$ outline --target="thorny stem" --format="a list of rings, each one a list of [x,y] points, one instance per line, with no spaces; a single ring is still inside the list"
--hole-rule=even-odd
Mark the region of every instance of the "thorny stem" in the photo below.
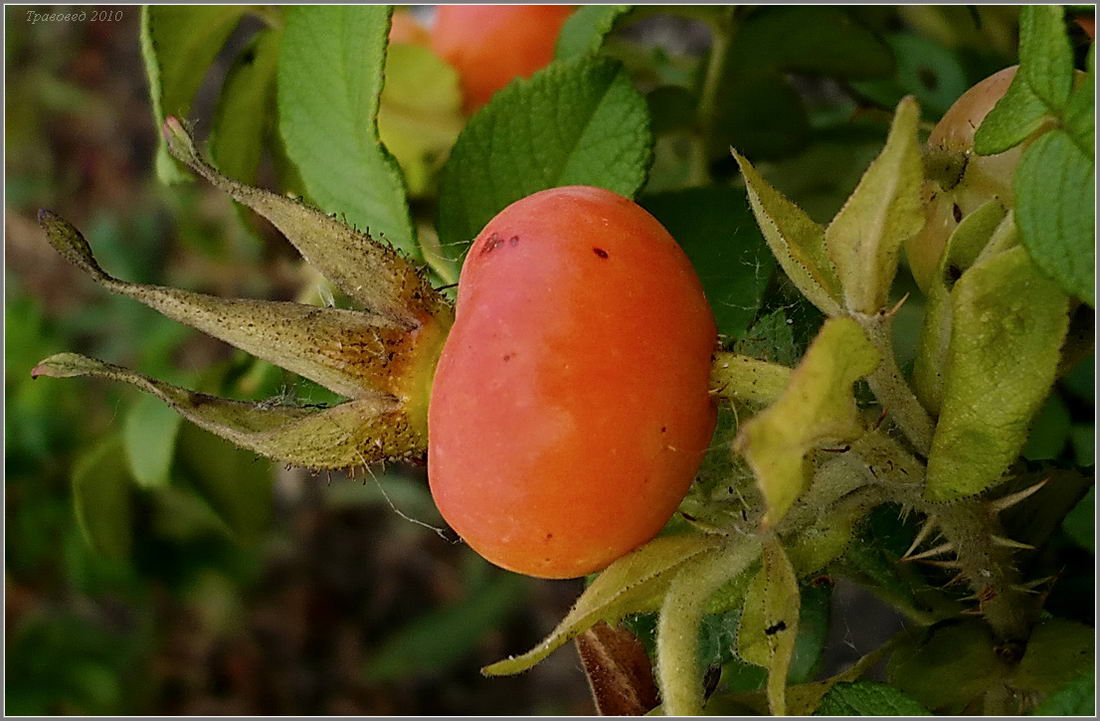
[[[927,458],[932,445],[933,425],[931,418],[919,401],[902,375],[895,357],[891,333],[892,317],[891,313],[881,313],[874,315],[857,315],[856,319],[861,325],[871,341],[881,354],[881,361],[873,373],[867,377],[868,383],[880,403],[919,453]]]
[[[1013,564],[1012,549],[996,544],[995,539],[1004,535],[995,514],[984,500],[977,498],[961,499],[947,503],[932,503],[923,497],[924,466],[895,442],[883,434],[871,431],[860,440],[862,446],[852,448],[863,457],[871,472],[885,488],[890,500],[915,509],[927,516],[934,516],[944,541],[952,543],[958,570],[963,573],[972,590],[979,598],[979,609],[999,638],[1008,641],[1019,641],[1025,639],[1030,625],[1029,611],[1032,605],[1018,587],[1021,579]]]

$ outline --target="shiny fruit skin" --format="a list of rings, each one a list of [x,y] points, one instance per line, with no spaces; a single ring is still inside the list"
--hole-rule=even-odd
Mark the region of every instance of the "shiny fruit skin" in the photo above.
[[[594,572],[652,538],[667,522],[691,484],[714,429],[716,409],[707,389],[717,330],[700,283],[687,257],[666,230],[640,206],[605,189],[575,186],[542,191],[510,205],[487,224],[472,245],[460,277],[455,322],[438,362],[429,409],[429,479],[434,499],[444,518],[474,550],[501,567],[540,578],[572,578]]]
[[[517,77],[527,77],[551,62],[559,32],[566,19],[573,10],[572,6],[552,5],[439,5],[432,30],[432,49],[460,72],[466,111],[471,113],[486,103],[492,95]]]
[[[924,290],[928,288],[948,239],[962,218],[989,200],[996,198],[1008,209],[1014,206],[1012,183],[1015,169],[1026,146],[1026,142],[997,155],[980,156],[973,153],[974,135],[984,118],[1006,92],[1017,70],[1017,65],[1000,71],[977,83],[963,94],[948,110],[934,128],[927,141],[929,149],[966,157],[963,173],[957,184],[946,189],[936,180],[926,180],[923,190],[926,210],[925,225],[921,232],[906,242],[906,252],[910,268],[919,286]]]

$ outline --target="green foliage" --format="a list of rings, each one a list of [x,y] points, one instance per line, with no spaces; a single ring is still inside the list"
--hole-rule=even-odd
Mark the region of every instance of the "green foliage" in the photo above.
[[[444,253],[453,258],[460,258],[482,227],[504,207],[539,190],[566,185],[595,185],[630,197],[642,186],[651,157],[651,136],[644,98],[635,90],[621,65],[607,59],[584,56],[552,64],[528,80],[515,82],[500,92],[472,118],[457,140],[440,180],[439,235]]]
[[[138,485],[146,488],[159,487],[168,483],[177,436],[182,418],[169,406],[152,396],[147,396],[137,400],[128,413],[123,426],[123,438],[129,469]]]
[[[497,573],[489,580],[472,589],[469,596],[452,605],[440,608],[395,632],[370,659],[364,671],[367,678],[376,681],[394,680],[414,675],[430,675],[442,672],[464,659],[488,631],[499,626],[516,608],[516,604],[524,596],[528,586],[520,576]]]
[[[658,538],[615,562],[601,573],[578,600],[569,613],[540,644],[523,655],[495,663],[483,669],[483,673],[490,675],[514,674],[530,668],[573,637],[601,621],[613,623],[630,613],[655,610],[672,580],[689,561],[704,556],[711,557],[714,550],[722,545],[722,540],[716,536],[680,535]]]
[[[731,187],[711,186],[644,196],[640,203],[665,226],[689,256],[703,284],[721,334],[733,339],[743,337],[759,307],[774,270],[774,260],[751,218],[745,196]]]
[[[120,560],[129,557],[133,543],[131,523],[133,502],[133,494],[120,439],[116,437],[110,437],[85,454],[73,468],[72,477],[73,506],[80,529],[89,545],[97,552],[111,559]]]
[[[273,476],[271,464],[263,459],[257,459],[253,453],[243,450],[194,425],[188,424],[182,427],[179,435],[178,468],[185,481],[225,525],[235,540],[245,545],[258,543],[267,529],[272,510]]]
[[[1022,10],[1020,18],[1020,71],[1032,91],[1050,108],[1061,109],[1069,98],[1072,84],[1072,57],[1070,45],[1065,32],[1062,7],[1054,5],[1028,7]]]
[[[1006,211],[997,200],[990,200],[964,217],[948,240],[934,277],[930,281],[926,292],[928,296],[918,350],[913,372],[914,389],[924,406],[937,415],[943,402],[944,372],[950,346],[952,319],[951,292],[957,275],[970,268],[998,230],[1011,225],[1011,218],[1006,220]]]
[[[1066,131],[1051,131],[1038,139],[1026,150],[1018,168],[1014,184],[1017,197],[1017,221],[1022,242],[1040,269],[1057,280],[1063,289],[1090,304],[1094,305],[1094,206],[1092,202],[1095,185],[1094,171],[1095,165],[1091,153],[1086,156]]]
[[[776,6],[761,9],[747,19],[738,31],[730,56],[731,66],[738,68],[773,68],[782,72],[834,76],[853,80],[887,76],[894,70],[894,57],[884,42],[873,32],[856,20],[846,8],[819,6],[785,7]]]
[[[815,716],[916,716],[932,715],[910,696],[887,684],[866,681],[838,684],[827,693],[814,713]]]
[[[956,52],[919,35],[911,34],[891,34],[885,38],[898,65],[895,77],[879,80],[858,80],[852,84],[858,91],[873,101],[885,107],[894,107],[905,95],[914,95],[926,115],[941,116],[968,86],[967,75]]]
[[[252,184],[256,182],[264,146],[274,135],[275,81],[282,34],[277,28],[260,31],[235,59],[226,76],[225,85],[220,95],[211,135],[210,151],[215,165],[224,174],[241,182]]]
[[[1095,489],[1090,489],[1087,495],[1079,501],[1065,518],[1063,525],[1064,530],[1082,547],[1087,548],[1090,552],[1094,552],[1095,518],[1096,503],[1095,496]]]
[[[155,126],[159,126],[168,115],[186,116],[211,63],[235,26],[247,10],[247,6],[146,6],[142,8],[141,46],[149,82]],[[162,139],[158,146],[156,162],[158,178],[167,183],[181,182],[188,177],[169,155]]]
[[[995,483],[1019,453],[1027,438],[1027,429],[1053,384],[1060,345],[1067,329],[1067,300],[1055,284],[1037,272],[1023,248],[1015,248],[983,261],[966,272],[953,288],[951,338],[946,365],[944,399],[929,458],[926,493],[930,499],[946,500],[980,492]]]
[[[1095,716],[1095,678],[1093,673],[1089,672],[1069,682],[1059,690],[1051,694],[1033,711],[1033,715],[1044,716]]]
[[[386,57],[385,80],[378,112],[378,128],[380,140],[393,154],[403,170],[410,195],[417,196],[428,192],[435,173],[440,168],[464,124],[461,112],[462,98],[458,72],[423,46],[407,44],[390,45]]]
[[[1094,205],[1095,165],[1093,143],[1095,109],[1092,97],[1095,50],[1089,50],[1089,73],[1075,92],[1071,49],[1064,30],[1063,9],[1059,6],[1028,6],[1021,11],[1020,44],[1020,68],[1004,98],[994,107],[975,135],[975,150],[982,155],[1000,153],[1032,137],[1036,131],[1052,122],[1065,127],[1048,131],[1025,148],[1012,184],[1018,201],[1016,210],[1021,240],[1038,266],[1066,291],[1094,306]]]
[[[310,197],[326,212],[340,214],[346,221],[414,256],[419,253],[405,195],[405,184],[396,160],[379,142],[377,118],[383,83],[390,9],[386,6],[356,7],[321,6],[292,8],[287,14],[277,75],[279,126],[288,156],[295,163]]]
[[[884,308],[896,270],[901,244],[919,231],[923,222],[920,192],[922,177],[920,153],[916,136],[919,108],[910,97],[899,103],[884,150],[871,165],[845,204],[825,230],[824,243],[839,278],[847,310],[871,315]]]
[[[1007,663],[997,655],[991,633],[982,623],[976,622],[953,622],[912,635],[899,645],[892,654],[886,668],[887,680],[902,691],[916,699],[918,703],[936,713],[959,714],[979,700],[988,688],[1004,679],[1008,671]]]
[[[793,375],[783,395],[767,409],[742,426],[735,447],[745,457],[756,476],[767,505],[767,524],[775,526],[804,489],[807,481],[803,458],[807,452],[826,443],[854,440],[862,433],[851,388],[855,381],[871,372],[879,361],[878,354],[857,324],[849,319],[831,319],[826,324]]]
[[[567,19],[558,36],[555,55],[559,60],[581,55],[596,53],[602,45],[606,35],[610,33],[617,21],[624,15],[631,11],[632,5],[591,5],[580,7]]]
[[[798,289],[825,314],[834,315],[838,309],[839,280],[825,249],[825,231],[799,208],[770,185],[745,158],[733,151],[747,185],[750,202],[762,232],[779,264]]]
[[[1058,619],[1050,619],[1039,624],[1033,631],[1028,641],[1027,650],[1014,673],[1014,686],[1024,691],[1044,693],[1053,693],[1082,674],[1093,671],[1095,654],[1093,629],[1082,624]]]

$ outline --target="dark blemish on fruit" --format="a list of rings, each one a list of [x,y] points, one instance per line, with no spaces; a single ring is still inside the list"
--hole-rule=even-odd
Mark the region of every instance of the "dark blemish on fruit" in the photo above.
[[[599,257],[603,259],[607,259],[610,255],[603,249],[594,247],[593,252]]]
[[[503,355],[502,359],[505,363],[509,361],[514,357],[514,353],[508,353],[504,355]]]
[[[552,539],[553,538],[553,534],[551,533],[547,533],[545,537],[548,541]]]
[[[769,627],[764,630],[765,635],[771,636],[776,634],[782,631],[786,630],[787,627],[784,621],[780,621],[774,625]]]
[[[516,247],[520,240],[519,236],[513,236],[509,238],[508,242],[511,247]]]
[[[660,430],[661,430],[661,433],[666,433],[667,431],[667,426],[662,426]]]
[[[963,218],[963,214],[961,209],[958,204],[953,204],[952,209],[952,213],[953,217],[956,222],[960,222]]]
[[[492,233],[486,240],[486,242],[480,252],[480,255],[485,255],[490,253],[504,244],[504,240],[498,233]]]

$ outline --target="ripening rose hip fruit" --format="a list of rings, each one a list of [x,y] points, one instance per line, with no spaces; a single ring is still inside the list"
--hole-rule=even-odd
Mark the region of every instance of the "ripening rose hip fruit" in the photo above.
[[[476,551],[495,564],[530,576],[572,578],[596,571],[655,536],[675,510],[692,481],[713,432],[716,410],[707,390],[717,328],[700,283],[686,255],[659,222],[633,202],[607,190],[576,186],[542,191],[510,205],[490,221],[471,246],[459,280],[456,319],[437,366],[429,409],[429,476],[432,494],[444,518]]]
[[[962,218],[991,199],[996,198],[1008,208],[1014,205],[1012,186],[1013,176],[1026,142],[1000,154],[983,157],[973,153],[974,135],[984,118],[1006,92],[1018,68],[1014,66],[998,72],[974,85],[951,106],[930,134],[927,143],[930,150],[941,151],[956,158],[963,169],[961,177],[953,187],[945,188],[939,181],[932,179],[925,182],[923,190],[926,204],[926,222],[921,232],[907,241],[906,252],[912,273],[921,289],[927,290],[947,241]]]
[[[486,103],[494,93],[516,78],[529,76],[552,61],[559,31],[573,8],[560,5],[439,5],[432,30],[432,49],[459,72],[465,99],[466,111],[472,112]]]

